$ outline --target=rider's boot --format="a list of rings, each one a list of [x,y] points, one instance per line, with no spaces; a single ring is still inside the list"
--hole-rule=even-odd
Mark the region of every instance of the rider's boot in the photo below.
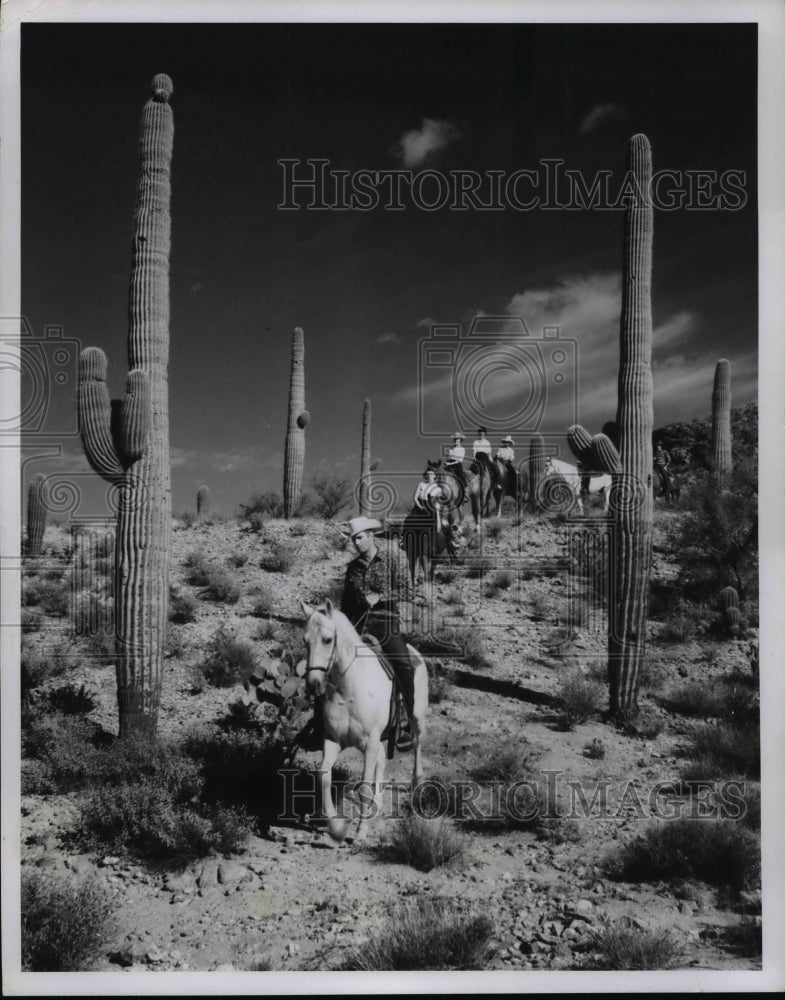
[[[414,710],[414,668],[410,662],[397,662],[396,667],[396,676],[403,698],[407,718],[400,724],[396,747],[401,752],[411,750],[413,743],[411,728],[411,721]]]

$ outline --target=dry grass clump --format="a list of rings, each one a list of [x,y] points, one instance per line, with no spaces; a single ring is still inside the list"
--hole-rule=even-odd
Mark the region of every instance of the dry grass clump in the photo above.
[[[640,970],[664,970],[672,967],[679,955],[678,945],[669,932],[662,930],[653,930],[609,924],[594,932],[590,945],[592,956],[584,968],[595,970],[629,971]]]
[[[465,853],[465,839],[455,829],[451,821],[443,817],[431,819],[419,815],[415,812],[410,812],[396,825],[392,839],[383,851],[387,856],[425,872],[461,861]]]
[[[577,725],[587,721],[599,711],[607,696],[606,688],[598,682],[583,676],[580,671],[574,670],[564,675],[559,687],[559,696],[560,700],[559,715],[561,725],[565,731],[573,730]]]
[[[101,956],[101,949],[107,935],[108,921],[113,908],[104,885],[92,880],[81,882],[51,876],[42,872],[23,870],[21,878],[21,937],[23,970],[35,972],[64,972],[89,970]]]
[[[252,647],[246,642],[238,638],[223,625],[214,634],[207,647],[205,659],[201,665],[202,672],[208,683],[215,687],[228,687],[241,682],[254,672],[256,665],[256,658]]]
[[[493,932],[492,920],[485,914],[464,914],[457,911],[455,900],[420,899],[398,907],[391,913],[385,926],[368,942],[353,952],[339,969],[349,971],[371,971],[474,970],[483,968]]]

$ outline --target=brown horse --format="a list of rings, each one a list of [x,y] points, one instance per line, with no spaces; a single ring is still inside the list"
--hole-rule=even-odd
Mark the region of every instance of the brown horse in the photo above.
[[[525,464],[516,470],[513,483],[509,468],[506,463],[497,458],[495,462],[497,473],[497,483],[491,496],[496,502],[496,515],[498,519],[501,515],[501,510],[504,498],[509,495],[515,500],[516,512],[519,514],[528,497],[529,478]]]

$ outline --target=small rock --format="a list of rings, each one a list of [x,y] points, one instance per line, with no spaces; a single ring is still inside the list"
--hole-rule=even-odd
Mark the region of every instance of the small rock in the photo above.
[[[681,915],[687,916],[691,916],[696,908],[695,904],[689,901],[683,901],[679,907],[679,911]]]
[[[112,867],[120,863],[119,857],[107,855],[102,859],[100,863],[102,867]]]
[[[162,950],[154,946],[146,951],[146,960],[151,963],[157,963],[165,961],[167,956]]]

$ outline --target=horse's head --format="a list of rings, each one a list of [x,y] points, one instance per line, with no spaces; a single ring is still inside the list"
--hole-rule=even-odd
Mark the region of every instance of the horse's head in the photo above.
[[[305,634],[305,641],[307,653],[307,664],[305,678],[306,688],[312,695],[317,696],[324,694],[327,686],[327,679],[337,654],[337,631],[332,602],[327,598],[323,604],[316,607],[300,602],[307,619]]]
[[[444,523],[444,531],[446,548],[450,556],[454,557],[460,554],[466,547],[469,540],[468,538],[466,524],[461,520],[448,521]]]

